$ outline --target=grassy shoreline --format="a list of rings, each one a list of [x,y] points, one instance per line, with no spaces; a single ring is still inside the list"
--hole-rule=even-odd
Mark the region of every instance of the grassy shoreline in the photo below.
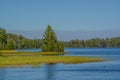
[[[22,52],[14,50],[0,50],[0,54],[4,56],[19,56],[30,55],[34,55],[32,56],[37,55],[59,55],[66,54],[66,52]]]
[[[14,65],[13,66],[17,65],[16,66],[26,65],[41,64],[57,64],[57,63],[72,64],[82,63],[91,62],[98,62],[105,61],[103,59],[99,58],[88,57],[78,56],[15,56],[11,57],[0,57],[0,67],[5,67]]]
[[[19,67],[26,65],[33,65],[48,64],[55,64],[59,63],[70,64],[85,63],[90,62],[100,62],[105,61],[104,59],[95,57],[91,57],[75,56],[52,56],[48,55],[48,56],[43,55],[41,56],[38,54],[48,54],[52,53],[53,54],[58,54],[55,52],[17,52],[15,51],[11,52],[13,51],[9,52],[8,51],[6,52],[0,52],[1,55],[2,53],[2,56],[0,56],[0,67],[16,67],[14,66]]]

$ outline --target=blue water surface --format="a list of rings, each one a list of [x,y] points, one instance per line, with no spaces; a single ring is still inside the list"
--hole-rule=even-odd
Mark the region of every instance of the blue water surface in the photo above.
[[[93,62],[89,63],[75,64],[60,64],[50,65],[42,64],[41,66],[34,68],[30,67],[22,68],[0,68],[0,80],[120,80],[120,48],[66,48],[65,51],[69,53],[64,56],[82,56],[99,57],[104,58],[111,59],[111,61],[103,62]],[[41,50],[39,49],[27,49],[23,51],[26,51],[31,52],[36,51],[36,52]]]

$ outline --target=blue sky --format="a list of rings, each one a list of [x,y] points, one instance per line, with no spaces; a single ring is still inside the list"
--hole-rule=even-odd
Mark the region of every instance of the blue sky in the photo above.
[[[7,31],[11,32],[15,32],[19,34],[21,33],[21,34],[25,33],[25,31],[30,33],[31,34],[36,34],[38,35],[39,31],[41,31],[45,30],[46,27],[49,23],[53,28],[53,29],[59,33],[67,33],[65,37],[69,37],[69,39],[79,38],[82,39],[82,37],[78,35],[78,37],[71,36],[69,36],[75,32],[78,32],[78,34],[82,34],[84,35],[88,34],[85,38],[93,38],[89,36],[97,37],[101,37],[99,36],[93,36],[93,34],[102,35],[103,32],[107,34],[109,33],[109,35],[104,36],[107,37],[112,37],[116,36],[120,36],[120,0],[0,0],[0,27],[2,27],[6,29]],[[112,32],[115,34],[112,36],[111,35]],[[88,33],[94,33],[90,35],[89,35]],[[29,36],[29,33],[28,35],[24,34],[25,36]],[[36,37],[34,36],[33,36],[34,38]],[[40,37],[39,36],[35,36],[38,37]],[[116,35],[115,33],[116,31]]]

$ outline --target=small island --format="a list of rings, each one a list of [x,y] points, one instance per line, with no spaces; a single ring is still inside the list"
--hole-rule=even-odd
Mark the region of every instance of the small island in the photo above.
[[[8,33],[6,33],[5,29],[0,28],[0,44],[1,42],[0,47],[0,67],[20,67],[26,65],[32,65],[49,64],[55,64],[59,63],[68,64],[75,64],[79,63],[94,62],[98,62],[105,61],[104,59],[96,57],[92,57],[76,56],[64,56],[64,54],[69,54],[64,51],[64,44],[61,42],[57,40],[57,37],[55,33],[50,25],[48,25],[46,30],[43,35],[42,43],[41,50],[42,48],[41,52],[23,52],[15,50],[16,48],[15,49],[15,44],[13,40],[7,37]]]

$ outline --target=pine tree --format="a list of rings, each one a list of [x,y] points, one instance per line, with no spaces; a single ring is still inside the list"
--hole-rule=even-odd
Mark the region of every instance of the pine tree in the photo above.
[[[0,28],[0,49],[4,48],[7,43],[7,34],[5,29]]]
[[[48,24],[46,31],[44,33],[43,38],[42,51],[45,52],[64,52],[64,47],[60,45],[63,45],[61,44],[57,41],[57,37],[54,31],[53,31],[51,26],[49,25]]]

